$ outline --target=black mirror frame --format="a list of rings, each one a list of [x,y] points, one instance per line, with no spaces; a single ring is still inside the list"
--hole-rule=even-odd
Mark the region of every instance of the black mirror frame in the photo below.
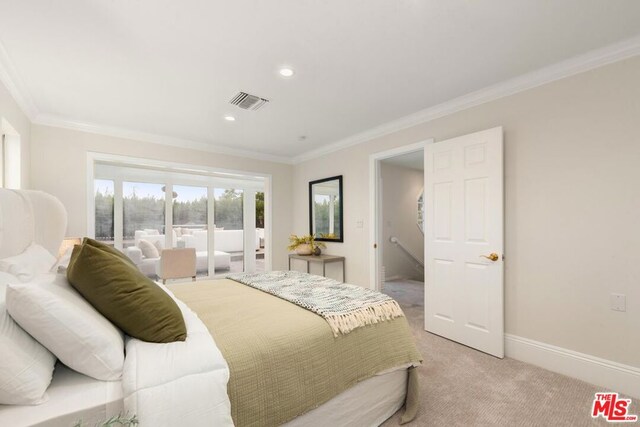
[[[339,192],[339,197],[340,201],[339,206],[339,214],[340,222],[339,233],[340,239],[315,238],[316,241],[344,243],[344,227],[343,208],[344,204],[343,191],[343,175],[333,177],[312,181],[309,182],[309,234],[313,234],[313,217],[312,213],[313,207],[313,185],[334,180],[338,180]]]

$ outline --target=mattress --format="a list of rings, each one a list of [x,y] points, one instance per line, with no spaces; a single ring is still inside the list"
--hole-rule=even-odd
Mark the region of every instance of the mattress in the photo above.
[[[405,367],[400,369],[373,377],[361,382],[320,406],[300,416],[285,424],[284,427],[305,427],[326,426],[339,427],[362,426],[378,426],[389,418],[403,406],[407,389],[408,372]]]
[[[49,401],[39,406],[10,406],[0,405],[0,426],[24,427],[28,426],[49,427],[71,427],[81,420],[84,426],[93,426],[98,422],[122,413],[123,409],[121,383],[98,381],[75,372],[64,366],[59,364],[56,369],[53,381],[48,391]],[[404,402],[407,384],[407,369],[403,367],[397,370],[376,376],[365,380],[322,405],[287,423],[284,427],[323,426],[330,425],[334,427],[361,425],[374,426],[379,425],[401,408]]]
[[[123,411],[123,394],[121,381],[100,381],[78,373],[58,363],[55,370],[53,380],[47,391],[49,400],[41,405],[29,406],[0,405],[0,426],[24,427],[22,426],[72,427],[79,421],[83,422],[82,426],[91,426],[112,416],[120,415]]]

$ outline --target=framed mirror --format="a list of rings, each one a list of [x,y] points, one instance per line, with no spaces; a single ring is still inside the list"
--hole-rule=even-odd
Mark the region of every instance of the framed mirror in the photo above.
[[[343,210],[342,175],[323,179],[309,182],[309,214],[310,234],[315,234],[318,241],[337,242],[343,242]]]

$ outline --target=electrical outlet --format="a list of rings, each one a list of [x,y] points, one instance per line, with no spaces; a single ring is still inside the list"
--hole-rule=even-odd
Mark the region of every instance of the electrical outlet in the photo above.
[[[356,223],[356,228],[362,229],[363,227],[363,220],[357,220]]]
[[[618,294],[612,293],[610,296],[611,310],[623,312],[626,312],[626,295],[622,294]]]

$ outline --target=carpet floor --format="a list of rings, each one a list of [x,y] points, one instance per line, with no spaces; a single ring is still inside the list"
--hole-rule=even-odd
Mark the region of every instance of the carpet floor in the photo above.
[[[424,361],[419,370],[420,379],[421,407],[416,419],[407,426],[588,426],[609,424],[601,418],[591,419],[591,410],[594,394],[604,389],[509,358],[499,359],[424,331],[423,284],[418,282],[386,282],[382,290],[398,301],[403,308]],[[399,412],[383,424],[383,426],[399,426]],[[640,414],[639,401],[633,400],[630,414]]]

